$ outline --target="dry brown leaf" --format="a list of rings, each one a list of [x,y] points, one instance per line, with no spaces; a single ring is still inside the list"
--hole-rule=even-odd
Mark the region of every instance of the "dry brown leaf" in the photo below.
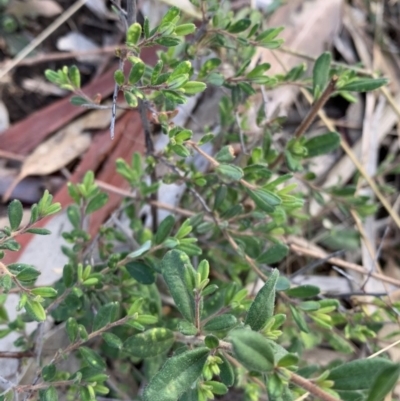
[[[320,55],[332,41],[340,26],[343,0],[313,0],[306,2],[302,0],[292,0],[277,10],[270,19],[269,25],[273,27],[284,26],[285,28],[278,37],[285,40],[285,47],[316,57]],[[252,67],[258,63],[266,62],[272,64],[268,74],[280,74],[299,64],[302,60],[288,53],[279,53],[263,48],[258,48],[252,62]],[[269,101],[266,105],[266,115],[268,120],[279,108],[284,115],[298,93],[298,88],[291,86],[282,86],[270,91],[265,92],[264,97]],[[261,96],[256,96],[253,109],[247,112],[255,116],[261,101]],[[251,125],[251,131],[257,133],[257,127],[255,123]],[[249,121],[254,120],[249,116]]]
[[[56,1],[50,0],[37,0],[21,1],[15,0],[11,1],[7,9],[9,13],[14,15],[18,19],[25,17],[32,17],[41,16],[49,18],[53,17],[62,13],[63,9]]]
[[[24,160],[19,173],[4,195],[3,200],[7,200],[18,183],[27,176],[34,175],[47,175],[59,170],[84,153],[90,145],[91,135],[84,131],[89,130],[105,128],[110,122],[111,113],[107,110],[99,110],[87,114],[83,117],[75,121],[54,135],[49,139],[41,144]]]

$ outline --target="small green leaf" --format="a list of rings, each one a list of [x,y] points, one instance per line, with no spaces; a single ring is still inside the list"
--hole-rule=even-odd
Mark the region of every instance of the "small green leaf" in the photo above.
[[[374,358],[370,359],[359,359],[342,364],[336,367],[331,370],[327,379],[334,381],[333,391],[362,391],[364,390],[371,391],[376,380],[382,372],[389,371],[394,371],[394,367],[398,368],[398,365],[386,359],[380,358]],[[381,401],[376,399],[373,401]]]
[[[228,146],[224,146],[216,153],[214,157],[218,162],[223,163],[228,163],[234,160],[235,156],[233,147],[229,145]]]
[[[246,75],[246,78],[251,79],[263,76],[264,73],[270,69],[271,65],[268,63],[263,63],[258,65],[253,69]]]
[[[268,265],[277,263],[284,259],[288,254],[289,249],[286,245],[281,243],[277,243],[270,247],[267,251],[263,253],[257,258],[257,262],[260,263],[268,264]]]
[[[154,67],[152,72],[151,79],[151,84],[154,85],[156,84],[158,77],[159,77],[164,65],[162,60],[159,60]]]
[[[229,164],[219,164],[216,168],[217,172],[224,177],[228,178],[229,180],[238,181],[242,178],[244,174],[242,169],[239,167],[235,165]]]
[[[134,65],[131,69],[130,74],[129,72],[128,83],[132,85],[137,83],[142,77],[144,73],[145,69],[145,65],[144,63],[140,61],[135,64]]]
[[[21,247],[19,243],[12,239],[10,239],[0,244],[0,249],[8,250],[13,251],[18,251],[20,248]]]
[[[40,235],[47,235],[51,234],[51,231],[47,229],[44,228],[34,227],[29,229],[25,231],[28,233],[30,233]]]
[[[247,18],[244,18],[231,25],[228,29],[228,32],[231,33],[239,33],[244,31],[249,28],[251,24],[251,20]]]
[[[186,83],[188,82],[189,76],[188,74],[181,74],[181,75],[171,78],[173,79],[168,79],[166,83],[168,85],[168,89],[171,90],[176,90],[182,87]]]
[[[168,237],[175,223],[175,218],[171,215],[169,215],[161,222],[157,230],[157,232],[154,238],[155,244],[158,245],[164,242]]]
[[[21,272],[16,275],[16,278],[21,281],[25,281],[26,282],[35,280],[41,273],[39,271],[32,267],[25,267]]]
[[[248,193],[250,197],[255,203],[258,208],[267,213],[271,213],[275,210],[275,206],[281,205],[282,201],[278,196],[272,192],[262,188],[252,189],[246,188],[246,192]]]
[[[186,320],[179,320],[177,327],[178,331],[183,334],[189,336],[196,335],[198,332],[198,330],[195,325],[191,323]]]
[[[355,351],[354,350],[353,346],[346,340],[339,335],[332,331],[332,332],[327,333],[328,341],[331,347],[335,350],[345,354],[351,354]]]
[[[45,311],[43,307],[39,302],[30,300],[27,300],[25,307],[26,312],[36,321],[41,322],[46,320],[46,315]]]
[[[136,108],[138,105],[138,100],[136,96],[130,92],[128,91],[124,91],[124,97],[128,105],[132,108]]]
[[[102,336],[103,340],[107,343],[107,345],[113,348],[120,349],[122,349],[123,345],[123,343],[121,339],[117,336],[115,334],[106,332],[107,333],[103,333]]]
[[[393,364],[392,366],[388,366],[380,371],[372,384],[372,387],[370,391],[368,396],[367,401],[380,401],[384,399],[387,394],[391,391],[396,384],[399,378],[400,372],[400,364]]]
[[[218,354],[218,356],[222,359],[222,363],[223,364],[219,365],[220,369],[220,375],[219,375],[221,380],[226,386],[230,387],[234,384],[235,380],[235,375],[234,370],[231,364],[222,353]]]
[[[109,197],[107,193],[102,192],[97,194],[89,201],[89,202],[86,208],[86,214],[90,214],[98,210],[104,206],[108,201]]]
[[[78,334],[78,324],[75,318],[69,317],[66,323],[66,329],[68,337],[71,343],[75,342],[77,338]]]
[[[121,86],[123,85],[125,81],[125,77],[123,71],[119,69],[115,71],[114,76],[115,81],[117,84],[117,85]]]
[[[302,302],[298,305],[301,310],[306,311],[316,311],[320,309],[320,305],[319,302],[315,301],[306,301]]]
[[[141,256],[148,251],[151,247],[151,241],[149,240],[142,244],[138,249],[131,253],[127,256],[128,258],[133,259],[137,258]]]
[[[165,36],[167,37],[162,37],[154,41],[158,44],[162,46],[169,47],[174,47],[180,44],[181,42],[182,41],[178,38],[180,37]]]
[[[360,78],[348,83],[338,89],[341,91],[358,92],[365,92],[374,90],[379,88],[387,84],[388,80],[384,78],[379,78],[375,79],[369,78]]]
[[[331,54],[328,52],[326,52],[319,56],[314,65],[313,74],[313,95],[316,100],[319,97],[325,89],[327,85],[329,80],[329,76],[331,60]]]
[[[279,360],[277,364],[280,367],[289,367],[295,365],[297,365],[299,361],[299,359],[297,355],[290,353],[288,353],[285,355],[280,359]]]
[[[140,24],[138,23],[134,23],[128,28],[127,33],[126,40],[127,44],[132,46],[136,45],[140,38],[142,32],[142,28]]]
[[[155,273],[152,267],[144,261],[140,260],[136,260],[126,263],[125,266],[131,277],[132,277],[137,281],[142,284],[147,285],[153,284],[155,281]]]
[[[88,104],[88,100],[83,97],[79,96],[73,96],[70,98],[70,102],[72,105],[79,106],[83,105]]]
[[[295,287],[287,290],[286,293],[289,297],[302,298],[307,298],[314,297],[320,293],[320,289],[318,287],[311,285],[300,285],[302,286]]]
[[[99,308],[97,313],[94,317],[92,331],[96,331],[104,327],[115,319],[118,311],[118,303],[116,302],[111,302],[104,305],[103,305]]]
[[[171,348],[175,341],[174,333],[170,330],[165,328],[154,328],[141,333],[140,333],[129,338],[124,342],[123,349],[126,352],[140,358],[150,358],[165,353]]]
[[[216,349],[219,345],[219,338],[212,334],[208,334],[205,338],[204,340],[204,344],[210,349]]]
[[[185,158],[189,156],[190,156],[190,152],[184,145],[178,144],[174,144],[176,145],[171,146],[171,150],[174,151],[177,155],[182,157]]]
[[[58,84],[62,83],[62,80],[58,72],[48,69],[44,72],[46,79],[53,83]]]
[[[51,298],[57,296],[57,292],[54,288],[50,287],[41,287],[37,288],[31,289],[31,292],[32,294],[40,296],[44,298]]]
[[[54,377],[56,373],[56,368],[54,364],[51,364],[44,366],[42,370],[42,376],[45,381],[51,381]]]
[[[198,74],[198,78],[203,78],[207,76],[210,72],[216,68],[221,64],[221,60],[218,58],[211,58],[207,60],[206,60],[203,65],[202,65]]]
[[[183,24],[176,26],[174,33],[178,36],[184,36],[188,35],[192,33],[196,30],[196,26],[192,23],[185,23],[187,24]]]
[[[340,145],[341,137],[337,132],[330,132],[325,134],[314,137],[307,140],[303,145],[307,150],[307,158],[315,157],[321,155],[326,154],[337,149]]]
[[[181,353],[168,359],[161,369],[151,380],[149,384],[145,389],[143,395],[144,401],[175,401],[186,391],[187,391],[200,376],[210,351],[206,346]]]
[[[63,270],[63,280],[64,284],[67,288],[72,286],[74,278],[74,271],[73,267],[69,264],[65,264]]]
[[[273,351],[268,340],[259,333],[245,329],[232,330],[229,335],[233,348],[233,353],[236,359],[244,366],[248,369],[261,372],[266,372],[271,371],[274,367],[274,356]]]
[[[198,93],[203,92],[206,88],[207,87],[205,83],[197,81],[187,81],[182,87],[183,90],[186,95],[194,95]]]
[[[71,82],[74,87],[74,88],[79,89],[81,85],[81,79],[80,72],[77,66],[73,65],[68,69],[69,75],[69,77]]]
[[[190,282],[195,274],[194,270],[187,255],[183,252],[176,250],[170,250],[164,257],[162,261],[161,271],[177,308],[188,321],[193,322],[194,320],[194,302],[193,287],[191,287]]]
[[[219,87],[223,85],[225,81],[225,79],[223,75],[221,73],[217,72],[211,72],[207,77],[207,82],[212,85]]]
[[[232,328],[237,324],[237,320],[235,316],[231,314],[224,314],[222,315],[216,316],[209,320],[204,326],[204,330],[209,331],[219,331],[228,330]]]
[[[175,7],[171,7],[164,16],[161,21],[162,25],[164,23],[169,23],[174,21],[180,14],[180,10],[179,8],[174,6]]]
[[[274,40],[279,34],[279,33],[283,31],[284,27],[279,27],[275,28],[270,28],[266,30],[261,33],[256,37],[256,41],[266,42]]]
[[[215,381],[204,381],[203,384],[210,387],[212,393],[216,395],[223,395],[227,393],[228,392],[228,388],[225,385],[225,384]]]
[[[55,387],[51,386],[44,391],[44,401],[58,401],[58,393]]]
[[[260,330],[265,324],[269,318],[273,316],[273,313],[275,305],[275,291],[276,283],[278,279],[279,275],[279,271],[275,268],[272,273],[260,291],[259,291],[251,305],[246,317],[245,324],[247,324],[255,331]]]
[[[91,367],[99,369],[104,369],[107,367],[106,366],[105,362],[101,356],[94,351],[84,346],[79,346],[79,351],[84,360],[88,363]]]
[[[288,305],[290,309],[294,320],[302,332],[309,333],[310,331],[306,322],[303,316],[300,311],[299,311],[294,307],[292,305]]]
[[[81,217],[79,209],[77,205],[71,205],[67,207],[67,215],[68,219],[71,223],[74,228],[79,228],[80,226]]]
[[[12,231],[16,231],[19,227],[22,221],[23,215],[23,207],[20,201],[15,199],[8,205],[8,217],[10,225],[10,227]]]

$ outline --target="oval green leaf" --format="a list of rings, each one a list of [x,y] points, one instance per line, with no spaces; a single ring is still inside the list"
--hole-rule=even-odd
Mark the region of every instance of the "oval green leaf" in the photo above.
[[[79,351],[84,360],[88,363],[91,367],[99,369],[104,369],[106,368],[106,364],[102,357],[94,351],[84,346],[79,347]]]
[[[164,328],[154,328],[141,333],[140,333],[127,339],[124,343],[123,348],[124,351],[139,358],[147,358],[154,357],[168,351],[175,341],[174,334],[171,330]]]
[[[325,134],[314,137],[306,141],[303,145],[307,150],[307,158],[310,158],[326,154],[335,150],[340,146],[341,136],[336,132],[330,132]]]
[[[170,233],[175,223],[175,218],[171,215],[169,215],[161,222],[157,230],[157,232],[154,239],[156,245],[163,243],[166,240]]]
[[[193,322],[194,320],[194,309],[195,307],[193,291],[189,283],[195,272],[188,257],[184,252],[176,250],[170,250],[164,257],[162,261],[162,273],[177,308],[186,320]]]
[[[235,316],[231,314],[222,314],[224,315],[216,316],[208,321],[204,326],[204,330],[209,331],[217,331],[228,330],[232,328],[237,324],[237,320]]]
[[[134,260],[134,261],[127,262],[125,266],[131,277],[132,277],[137,281],[142,284],[147,285],[153,284],[155,281],[155,273],[152,267],[143,261],[141,260]]]
[[[210,351],[207,347],[202,347],[196,349],[184,352],[168,359],[161,369],[152,379],[144,391],[143,396],[144,401],[176,401],[184,392],[188,390],[201,374]]]
[[[8,206],[8,217],[10,225],[10,227],[12,231],[16,231],[19,227],[22,221],[23,215],[23,208],[22,203],[18,200],[14,199]]]
[[[265,324],[269,318],[273,316],[273,313],[275,305],[275,301],[276,283],[278,279],[279,275],[279,271],[276,269],[274,269],[271,275],[266,282],[260,291],[259,291],[251,305],[246,318],[245,323],[249,325],[254,331],[260,330]]]
[[[233,352],[236,359],[245,367],[250,370],[262,372],[266,372],[271,371],[274,367],[274,356],[273,351],[268,340],[259,333],[245,329],[233,330],[229,335],[233,346]]]
[[[26,312],[36,321],[41,322],[46,320],[46,315],[45,311],[43,307],[39,302],[30,300],[27,300],[25,307]]]
[[[261,263],[270,264],[274,264],[281,261],[282,260],[287,256],[289,249],[285,244],[279,243],[270,247],[267,251],[263,253],[257,258],[257,262]]]
[[[286,294],[290,297],[299,298],[307,298],[314,297],[320,293],[320,288],[312,285],[302,285],[300,286],[296,287],[286,290]]]

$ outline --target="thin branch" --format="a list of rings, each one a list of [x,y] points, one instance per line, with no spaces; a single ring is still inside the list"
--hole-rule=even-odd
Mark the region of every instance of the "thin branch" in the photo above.
[[[354,263],[348,262],[344,260],[334,257],[327,259],[327,261],[333,265],[337,265],[363,274],[368,274],[368,271],[363,267]],[[288,243],[291,250],[298,254],[301,254],[313,257],[318,259],[322,259],[327,256],[322,252],[318,251],[308,248],[303,247],[293,243]],[[371,276],[380,280],[400,287],[400,280],[390,277],[372,271]]]
[[[69,345],[68,347],[61,351],[57,352],[53,359],[51,360],[50,364],[55,364],[64,356],[70,353],[78,348],[85,343],[98,336],[110,329],[114,327],[119,326],[125,324],[129,320],[134,318],[130,315],[129,315],[114,322],[110,323],[98,330],[93,332],[88,335],[87,339],[82,339],[74,343]]]
[[[330,81],[328,85],[324,91],[318,99],[312,105],[308,113],[301,123],[297,128],[294,133],[294,138],[299,138],[306,132],[313,122],[332,94],[334,93],[338,77],[334,76]],[[275,160],[270,166],[270,170],[276,168],[283,160],[284,154],[281,152]]]
[[[128,27],[135,22],[136,22],[137,18],[137,5],[136,0],[126,0],[127,2],[127,18]]]
[[[8,351],[0,351],[0,358],[18,359],[34,357],[35,355],[36,354],[32,351],[22,351],[18,352]]]
[[[338,399],[325,391],[310,381],[296,374],[297,373],[290,372],[290,381],[300,387],[306,390],[311,394],[320,399],[324,401],[338,401]]]

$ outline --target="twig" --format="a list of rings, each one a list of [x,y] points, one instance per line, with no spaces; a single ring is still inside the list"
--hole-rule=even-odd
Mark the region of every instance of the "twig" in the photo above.
[[[377,78],[377,74],[374,72],[368,69],[357,67],[334,61],[332,61],[332,65],[354,71],[360,74],[372,77],[373,78]],[[388,90],[385,86],[378,88],[382,93],[397,115],[400,117],[400,108],[396,101]],[[316,62],[316,58],[289,48],[283,46],[275,50],[280,51],[312,62]]]
[[[213,157],[209,155],[200,148],[195,142],[191,141],[187,141],[186,143],[192,147],[200,154],[210,162],[213,166],[213,167],[217,167],[221,164],[213,158]],[[257,189],[257,187],[243,179],[238,180],[242,185],[251,190],[253,190]]]
[[[239,129],[239,133],[240,141],[242,149],[243,154],[248,155],[244,141],[244,136],[243,131],[241,127],[240,121],[239,114],[237,111],[235,114],[236,121]]]
[[[69,9],[65,11],[51,24],[40,34],[15,56],[15,58],[6,65],[0,72],[0,80],[14,68],[22,60],[27,56],[41,43],[49,36],[60,26],[65,22],[86,3],[87,0],[79,0],[72,5]]]
[[[336,84],[338,78],[335,75],[330,81],[328,85],[324,91],[318,99],[312,104],[311,108],[306,116],[297,128],[294,133],[294,138],[299,138],[305,133],[317,116],[318,114],[335,90]],[[285,154],[281,152],[270,166],[270,169],[274,169],[282,162]]]
[[[137,7],[136,0],[126,0],[127,2],[127,19],[128,27],[132,24],[137,20]]]
[[[400,218],[379,189],[374,180],[368,174],[365,170],[363,166],[358,159],[351,148],[345,140],[341,139],[340,143],[342,148],[360,173],[367,182],[370,187],[383,206],[391,217],[395,223],[398,228],[400,228]],[[326,126],[330,131],[334,131],[335,128],[330,120],[326,117],[325,113],[321,110],[319,110],[319,115],[321,119]],[[301,88],[302,93],[306,99],[310,102],[312,101],[312,97],[308,92]]]
[[[83,51],[59,52],[53,52],[32,57],[22,60],[17,64],[20,66],[30,66],[42,63],[47,63],[53,61],[57,61],[78,58],[82,56],[97,55],[101,55],[110,53],[114,53],[118,49],[122,50],[127,48],[121,44],[121,46],[113,45],[105,46],[100,48]],[[7,61],[0,63],[0,67],[6,66],[9,61],[8,59]]]
[[[68,347],[61,351],[57,352],[53,359],[51,360],[50,364],[55,364],[65,355],[70,353],[78,348],[85,343],[94,338],[100,335],[104,332],[114,327],[119,326],[125,324],[129,320],[133,318],[132,316],[128,315],[116,321],[108,324],[100,329],[89,334],[87,339],[82,339],[74,343],[69,345]]]
[[[0,358],[18,359],[34,357],[35,355],[36,354],[32,351],[22,351],[18,352],[8,351],[0,351]]]
[[[329,261],[330,259],[343,255],[344,251],[343,250],[339,250],[327,256],[309,264],[301,268],[292,274],[290,275],[290,279],[292,279],[301,274],[307,271],[312,271],[323,264]]]
[[[354,263],[348,262],[338,258],[332,257],[326,261],[332,264],[336,265],[352,270],[356,271],[362,274],[368,274],[367,270],[361,266]],[[327,257],[324,253],[311,249],[303,247],[293,243],[289,243],[290,249],[298,254],[301,254],[313,257],[319,259]],[[373,277],[400,287],[400,280],[395,279],[372,271],[371,276]]]
[[[31,385],[23,385],[17,386],[16,391],[20,393],[27,392],[31,392],[36,391],[42,389],[48,388],[50,385],[56,387],[60,387],[72,384],[76,384],[74,380],[65,380],[63,381],[56,381],[49,383],[44,382],[39,384]]]
[[[306,390],[311,394],[320,399],[324,401],[337,401],[339,400],[335,397],[326,392],[322,389],[310,381],[296,374],[297,373],[290,372],[290,381],[300,387]],[[289,372],[286,369],[285,372]]]

